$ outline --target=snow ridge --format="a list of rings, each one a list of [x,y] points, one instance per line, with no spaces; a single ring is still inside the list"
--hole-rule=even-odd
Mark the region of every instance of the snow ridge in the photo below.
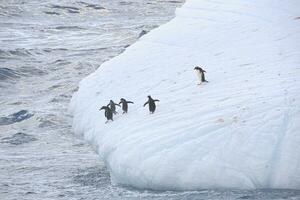
[[[175,18],[168,23],[150,32],[120,55],[103,64],[97,71],[81,81],[78,92],[74,94],[70,107],[73,117],[73,129],[76,134],[83,135],[85,139],[95,145],[99,154],[106,164],[115,183],[156,190],[191,190],[207,188],[240,188],[244,189],[267,188],[281,188],[300,189],[300,53],[300,20],[299,1],[295,0],[284,2],[277,0],[247,0],[243,1],[233,0],[226,1],[216,0],[188,0],[182,8],[177,9]],[[112,123],[104,124],[106,118],[97,110],[103,105],[107,105],[110,99],[117,101],[122,97],[134,101],[126,115],[116,115]],[[209,82],[199,86],[193,68],[198,64],[207,71],[206,77]],[[147,94],[159,100],[155,114],[149,115],[148,110],[142,106],[147,100]]]

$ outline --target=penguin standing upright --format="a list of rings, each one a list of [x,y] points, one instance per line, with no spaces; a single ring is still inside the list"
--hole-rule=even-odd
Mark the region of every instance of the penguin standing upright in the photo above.
[[[200,67],[197,66],[193,69],[195,70],[197,75],[199,79],[199,81],[198,85],[199,85],[204,82],[208,82],[205,78],[205,74],[203,74],[207,72]]]
[[[116,105],[120,107],[120,105],[115,103],[111,100],[110,100],[109,104],[106,106],[110,107],[111,110],[113,114],[117,114],[116,109]]]
[[[101,110],[105,110],[105,116],[107,119],[108,120],[104,123],[106,123],[110,120],[113,121],[113,113],[111,109],[107,106],[103,106],[99,109]]]
[[[143,105],[144,107],[148,104],[149,104],[149,108],[150,114],[153,114],[156,108],[155,102],[160,100],[156,99],[157,100],[152,99],[152,98],[149,94],[148,99],[148,101]]]
[[[126,99],[122,98],[121,97],[119,105],[120,104],[122,104],[122,108],[123,112],[122,114],[129,112],[128,111],[128,104],[130,103],[135,104],[133,102],[125,100]]]

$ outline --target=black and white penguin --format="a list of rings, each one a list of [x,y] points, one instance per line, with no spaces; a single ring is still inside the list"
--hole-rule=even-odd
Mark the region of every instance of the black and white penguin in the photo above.
[[[122,108],[123,112],[122,114],[129,112],[128,111],[128,104],[130,103],[135,104],[131,101],[128,101],[123,98],[121,98],[120,101],[121,102],[118,104],[122,104]]]
[[[203,74],[207,72],[200,67],[197,66],[193,69],[195,70],[197,75],[199,79],[199,81],[198,85],[202,84],[204,82],[208,82],[205,78],[205,74]]]
[[[103,106],[99,109],[101,110],[105,110],[105,116],[107,119],[108,120],[104,123],[106,123],[110,120],[113,121],[113,113],[111,109],[107,106]]]
[[[120,105],[115,103],[111,100],[110,100],[109,104],[106,106],[110,107],[111,110],[113,114],[117,114],[116,109],[116,105],[120,107]]]
[[[156,108],[155,102],[160,100],[156,99],[157,100],[152,99],[152,98],[149,94],[148,99],[148,101],[143,105],[144,107],[148,104],[149,104],[149,108],[150,114],[153,114]]]

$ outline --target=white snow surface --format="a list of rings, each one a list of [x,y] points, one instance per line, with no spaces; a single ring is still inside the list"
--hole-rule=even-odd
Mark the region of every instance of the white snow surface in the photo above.
[[[145,35],[137,42],[120,55],[104,63],[98,70],[81,81],[78,92],[74,94],[70,107],[73,117],[73,128],[76,134],[83,135],[86,140],[94,144],[109,170],[114,183],[141,188],[160,190],[194,190],[206,188],[236,188],[245,189],[268,188],[279,188],[300,189],[300,8],[300,0],[189,0],[178,10],[174,19]],[[103,105],[107,105],[111,98],[117,103],[121,97],[135,102],[129,105],[129,113],[116,115],[113,122],[105,123],[104,112],[98,109]],[[197,77],[193,69],[197,64],[207,70],[206,77],[209,82],[197,86]],[[142,106],[147,100],[147,94],[158,100],[156,113],[150,115],[147,107]]]

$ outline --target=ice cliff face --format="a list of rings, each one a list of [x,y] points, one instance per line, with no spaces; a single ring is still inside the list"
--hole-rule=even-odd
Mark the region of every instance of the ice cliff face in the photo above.
[[[191,190],[205,188],[287,188],[300,189],[300,46],[300,2],[296,0],[285,1],[251,0],[240,1],[236,0],[220,1],[188,0],[184,6],[177,10],[175,19],[144,36],[122,54],[104,64],[94,73],[83,80],[71,103],[71,110],[74,116],[73,128],[76,134],[84,135],[84,138],[95,145],[101,157],[106,163],[115,182],[140,188],[157,189]],[[103,114],[97,110],[111,99],[118,101],[121,97],[134,101],[135,105],[130,105],[128,114],[114,116],[116,121],[106,124]],[[161,100],[157,104],[156,114],[149,115],[148,110],[142,107],[149,94]],[[207,72],[206,76],[209,82],[199,86],[193,68],[197,65],[202,66]]]

